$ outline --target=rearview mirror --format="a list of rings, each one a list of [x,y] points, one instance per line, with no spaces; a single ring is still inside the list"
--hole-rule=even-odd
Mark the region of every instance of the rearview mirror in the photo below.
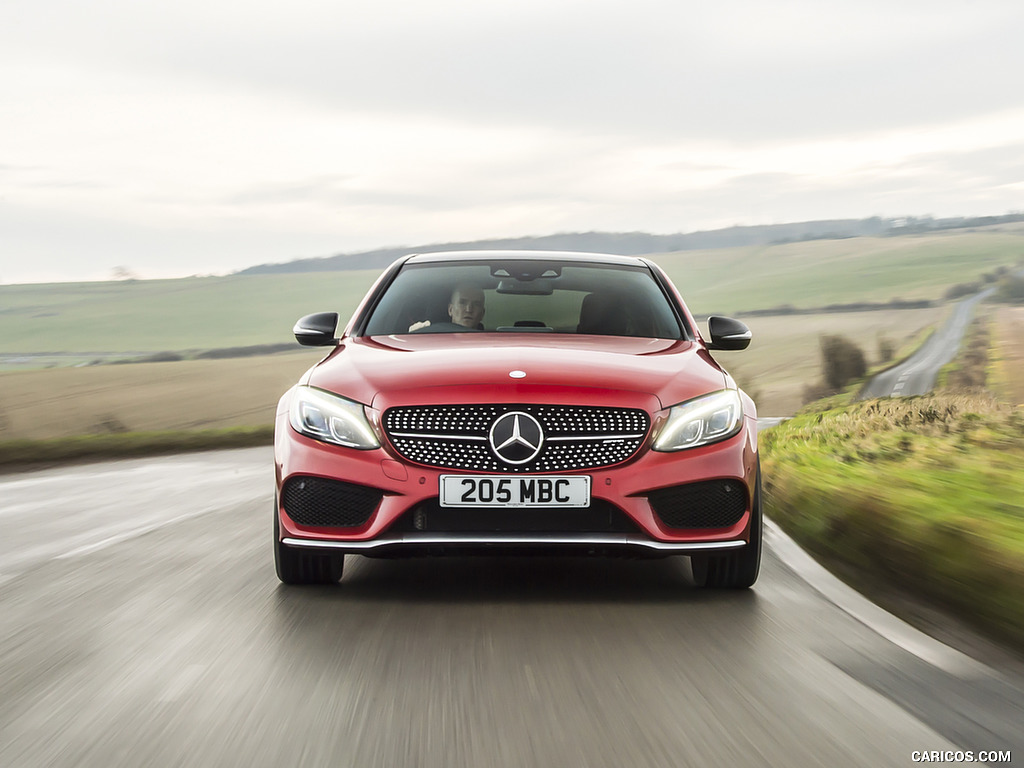
[[[528,281],[524,281],[517,279],[505,278],[500,281],[495,292],[501,294],[524,295],[532,295],[539,296],[552,295],[553,291],[553,287],[550,278],[532,278]]]

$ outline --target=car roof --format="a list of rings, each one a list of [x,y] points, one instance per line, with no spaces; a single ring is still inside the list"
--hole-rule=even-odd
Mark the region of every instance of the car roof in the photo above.
[[[454,251],[412,254],[405,262],[411,264],[466,261],[488,261],[492,260],[511,261],[573,261],[583,263],[595,263],[631,266],[646,266],[646,262],[639,257],[608,254],[567,251],[492,250],[479,250],[477,251]]]

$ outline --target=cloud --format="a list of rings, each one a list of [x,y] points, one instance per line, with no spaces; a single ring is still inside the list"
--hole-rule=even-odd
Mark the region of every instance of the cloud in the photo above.
[[[512,126],[547,125],[585,135],[604,134],[742,140],[830,135],[956,118],[976,111],[994,111],[1020,104],[1015,74],[1024,68],[1024,51],[1015,34],[1024,20],[1024,7],[1009,3],[873,3],[785,2],[769,5],[734,0],[705,8],[657,0],[617,3],[356,3],[248,4],[242,13],[233,3],[141,4],[112,0],[105,14],[70,2],[61,13],[24,10],[30,39],[37,37],[57,55],[106,67],[200,81],[208,87],[263,91],[288,101],[301,98],[324,109],[407,116],[438,116],[471,123]]]
[[[187,253],[186,271],[222,271],[255,263],[384,246],[593,229],[674,232],[728,225],[871,215],[998,213],[1020,207],[1024,97],[1016,83],[1024,62],[1019,36],[1024,10],[1020,2],[782,0],[771,4],[740,0],[701,5],[655,0],[495,0],[438,0],[429,4],[401,0],[161,1],[8,0],[0,7],[0,101],[6,108],[0,127],[0,214],[4,218],[6,250],[20,263],[83,275],[99,263],[127,264],[143,274]]]

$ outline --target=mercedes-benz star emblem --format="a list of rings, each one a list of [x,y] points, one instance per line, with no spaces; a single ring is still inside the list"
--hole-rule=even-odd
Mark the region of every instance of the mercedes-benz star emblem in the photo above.
[[[538,421],[528,413],[520,412],[508,412],[499,417],[492,425],[489,434],[490,445],[497,456],[506,463],[515,465],[524,464],[535,458],[540,451],[544,440],[542,428]]]

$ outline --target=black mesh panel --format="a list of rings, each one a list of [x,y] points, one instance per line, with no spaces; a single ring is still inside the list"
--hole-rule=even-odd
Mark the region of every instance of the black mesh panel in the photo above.
[[[747,495],[745,485],[737,479],[700,482],[660,489],[648,495],[649,502],[664,525],[674,528],[718,528],[732,526],[741,519],[747,508]]]
[[[299,476],[289,479],[285,485],[282,494],[282,505],[287,514],[299,525],[321,527],[357,527],[366,523],[382,499],[383,493],[375,489],[339,481],[314,477]]]
[[[641,530],[631,519],[615,506],[607,502],[595,499],[586,508],[504,508],[498,507],[442,508],[436,498],[422,503],[401,517],[389,530],[396,532],[421,531],[435,533],[451,533],[474,532],[507,533],[566,532],[575,533],[637,533]]]

